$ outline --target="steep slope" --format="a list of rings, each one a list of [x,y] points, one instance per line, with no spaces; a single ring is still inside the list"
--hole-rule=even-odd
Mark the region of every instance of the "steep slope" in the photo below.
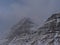
[[[30,18],[25,18],[23,19],[17,24],[12,27],[11,30],[8,35],[6,39],[7,39],[9,40],[5,42],[2,44],[7,45],[16,38],[19,37],[20,38],[21,37],[31,37],[28,35],[32,35],[35,31],[36,33],[36,26],[38,26],[34,23],[32,21]],[[26,35],[27,35],[28,36],[26,36]]]
[[[44,25],[45,26],[40,27],[39,30],[39,31],[41,38],[42,45],[60,45],[60,14],[53,14],[52,16],[48,18]]]
[[[13,26],[11,29],[11,30],[8,35],[6,39],[5,38],[6,41],[0,45],[60,45],[60,14],[54,14],[46,20],[43,26],[40,27],[36,26],[36,24],[31,21],[30,18],[25,18],[21,20],[18,24]],[[38,28],[37,29],[37,27],[38,27]]]

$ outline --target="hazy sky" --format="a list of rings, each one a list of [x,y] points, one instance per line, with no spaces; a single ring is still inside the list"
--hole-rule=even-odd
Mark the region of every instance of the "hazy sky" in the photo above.
[[[37,23],[41,25],[44,21],[45,20],[50,16],[51,16],[51,14],[59,12],[58,13],[60,12],[60,0],[0,0],[0,35],[7,31],[11,26],[12,28],[12,25],[16,24],[21,18],[26,17],[30,17]]]

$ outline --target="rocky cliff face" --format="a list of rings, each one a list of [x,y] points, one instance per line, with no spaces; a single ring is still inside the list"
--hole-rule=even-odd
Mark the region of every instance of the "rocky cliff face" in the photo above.
[[[52,16],[48,18],[44,25],[41,27],[36,26],[36,24],[31,21],[30,18],[25,18],[21,20],[18,24],[13,26],[11,29],[11,30],[8,35],[5,39],[5,41],[0,45],[60,45],[60,20],[59,22],[60,18],[60,14],[53,14]],[[38,27],[38,28],[37,29],[37,27]]]

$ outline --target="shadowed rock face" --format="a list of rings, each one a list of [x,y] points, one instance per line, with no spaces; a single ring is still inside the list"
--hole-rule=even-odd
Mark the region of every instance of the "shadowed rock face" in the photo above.
[[[11,30],[8,35],[6,39],[9,39],[0,45],[60,45],[60,26],[59,22],[60,24],[59,18],[60,20],[59,16],[60,18],[60,14],[53,14],[52,16],[48,18],[44,25],[41,27],[37,28],[36,24],[31,21],[30,18],[26,18],[22,19],[19,23],[11,28]]]

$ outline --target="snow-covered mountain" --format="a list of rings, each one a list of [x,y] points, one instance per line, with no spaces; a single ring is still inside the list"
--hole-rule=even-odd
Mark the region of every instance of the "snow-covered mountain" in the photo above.
[[[56,13],[58,14],[53,14],[52,16],[48,18],[43,26],[39,28],[39,31],[38,31],[41,37],[42,45],[60,45],[60,13]]]
[[[27,37],[31,38],[29,37],[33,35],[31,34],[34,34],[37,30],[37,25],[34,23],[33,22],[30,18],[22,18],[24,19],[20,19],[22,20],[17,24],[12,27],[11,30],[5,39],[7,39],[9,40],[3,43],[5,45],[10,45],[10,44],[14,39],[15,41],[15,37],[16,39],[21,38],[29,38]]]
[[[40,27],[38,26],[34,23],[33,22],[30,18],[25,18],[23,19],[18,23],[11,28],[11,30],[7,36],[3,41],[2,39],[2,43],[0,45],[60,45],[60,14],[58,13],[56,14],[54,14],[45,21],[44,25]]]

